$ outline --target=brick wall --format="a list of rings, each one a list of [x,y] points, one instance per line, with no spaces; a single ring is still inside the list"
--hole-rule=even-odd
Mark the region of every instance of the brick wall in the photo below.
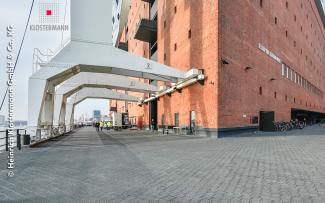
[[[276,120],[291,120],[291,108],[301,109],[320,112],[325,112],[325,102],[324,98],[307,91],[294,82],[282,76],[281,71],[281,65],[258,48],[260,42],[279,57],[285,63],[325,93],[324,59],[325,35],[319,17],[316,12],[314,1],[294,1],[275,0],[271,1],[249,0],[245,1],[239,0],[232,1],[224,0],[219,0],[220,8],[220,48],[221,56],[230,63],[226,65],[220,64],[219,70],[219,84],[221,91],[219,91],[219,118],[220,126],[224,127],[245,126],[250,124],[250,116],[258,115],[259,111],[275,111]],[[262,87],[262,95],[260,95],[260,87]]]
[[[179,113],[180,125],[189,125],[189,119],[190,111],[196,111],[196,125],[206,128],[226,128],[250,126],[252,117],[259,116],[259,111],[275,111],[275,119],[287,121],[291,119],[291,108],[320,112],[325,112],[325,101],[324,97],[309,91],[290,80],[282,76],[280,63],[259,49],[259,43],[280,58],[283,62],[323,92],[325,92],[324,70],[325,66],[325,32],[313,0],[302,1],[264,0],[204,0],[200,1],[188,0],[158,0],[158,62],[186,71],[192,68],[203,68],[207,77],[204,86],[196,84],[174,93],[170,96],[161,97],[158,102],[158,124],[161,125],[162,114],[165,118],[165,124],[174,125],[174,114]],[[134,0],[130,9],[128,27],[129,52],[149,58],[149,44],[133,39],[137,22],[143,17],[148,18],[149,14],[149,4],[138,0]],[[149,124],[149,104],[139,107],[134,104],[128,104],[129,116],[143,118],[145,126]],[[129,93],[136,96],[143,97],[149,96],[141,93]],[[168,85],[162,81],[157,85]]]

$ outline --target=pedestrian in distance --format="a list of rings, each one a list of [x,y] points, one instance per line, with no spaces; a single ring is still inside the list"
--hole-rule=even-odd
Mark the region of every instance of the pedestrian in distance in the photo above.
[[[104,122],[102,121],[100,121],[100,128],[102,132],[104,126]]]
[[[111,127],[111,122],[109,120],[107,123],[107,129],[108,131]]]
[[[155,120],[153,118],[151,121],[151,130],[154,131]]]
[[[99,128],[100,126],[99,122],[97,122],[95,123],[96,131],[99,132]]]

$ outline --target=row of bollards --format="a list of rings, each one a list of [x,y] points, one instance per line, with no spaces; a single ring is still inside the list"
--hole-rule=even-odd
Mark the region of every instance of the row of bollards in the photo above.
[[[22,143],[21,142],[21,138],[22,134],[21,136],[20,131],[18,128],[16,132],[17,146],[18,150],[21,150]],[[29,145],[30,143],[30,135],[27,134],[26,129],[25,132],[23,136],[23,145]],[[6,151],[9,151],[9,130],[6,130]]]

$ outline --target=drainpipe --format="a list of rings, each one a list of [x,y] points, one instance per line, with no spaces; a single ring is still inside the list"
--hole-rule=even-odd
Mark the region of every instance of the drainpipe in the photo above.
[[[180,90],[193,84],[203,80],[205,79],[205,76],[202,74],[200,74],[194,78],[177,83],[172,87],[165,90],[161,92],[156,95],[144,100],[142,98],[141,101],[137,104],[140,105],[141,105],[157,99],[167,94],[170,94],[178,90]]]

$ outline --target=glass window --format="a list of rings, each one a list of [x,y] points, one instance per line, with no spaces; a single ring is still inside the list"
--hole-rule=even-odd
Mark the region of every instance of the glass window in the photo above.
[[[286,69],[286,73],[288,79],[289,77],[289,67],[287,65]]]
[[[282,65],[282,76],[285,76],[286,68],[285,66],[287,65],[283,64]]]

